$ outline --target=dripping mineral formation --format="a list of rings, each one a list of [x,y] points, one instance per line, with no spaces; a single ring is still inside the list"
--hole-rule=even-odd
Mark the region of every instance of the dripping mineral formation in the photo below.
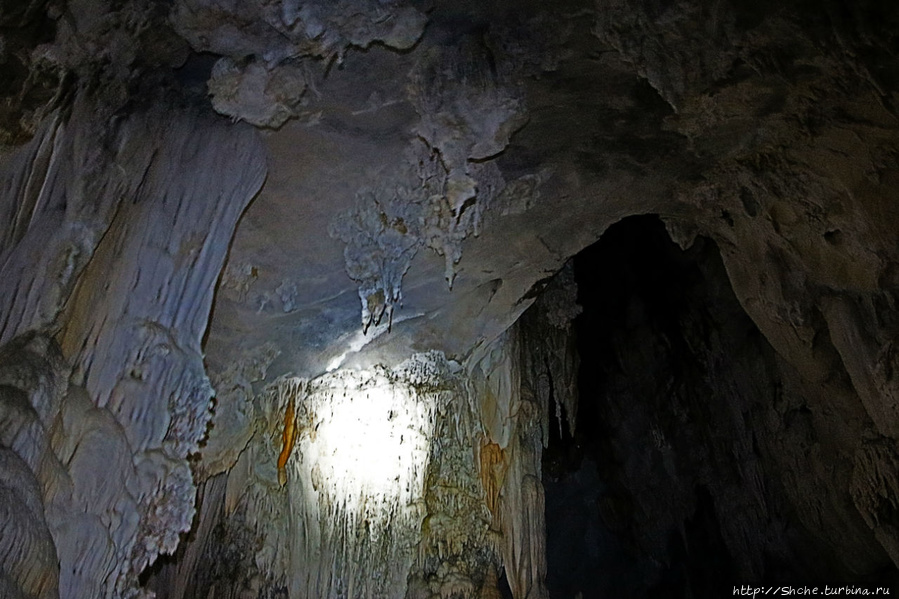
[[[724,597],[743,586],[830,585],[899,591],[899,9],[890,0],[559,0],[247,0],[0,0],[0,598],[5,599],[404,599]]]

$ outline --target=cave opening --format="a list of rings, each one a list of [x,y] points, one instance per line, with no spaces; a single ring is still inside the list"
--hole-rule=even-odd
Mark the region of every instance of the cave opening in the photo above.
[[[778,394],[774,352],[743,310],[733,292],[716,244],[702,236],[684,251],[671,240],[660,217],[650,215],[629,217],[610,227],[601,239],[572,259],[581,312],[571,327],[579,356],[577,429],[572,437],[559,421],[550,401],[549,443],[543,457],[543,479],[546,496],[547,584],[551,597],[681,597],[718,596],[741,580],[809,580],[811,572],[806,561],[795,556],[796,539],[805,539],[800,526],[784,515],[775,482],[762,481],[761,456],[752,427],[754,413]]]

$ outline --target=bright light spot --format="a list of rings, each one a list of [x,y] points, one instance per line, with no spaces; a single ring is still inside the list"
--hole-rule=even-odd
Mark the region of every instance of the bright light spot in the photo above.
[[[420,458],[417,451],[424,437],[409,405],[409,398],[399,389],[381,382],[376,386],[352,390],[328,406],[330,413],[324,416],[319,430],[317,444],[321,447],[320,464],[327,467],[330,480],[360,487],[370,493],[384,494],[397,487],[397,482],[411,474]]]
[[[293,405],[296,416],[296,445],[286,464],[285,491],[291,506],[288,552],[283,565],[299,583],[298,597],[395,597],[404,588],[419,546],[422,523],[427,514],[424,493],[438,414],[444,412],[461,388],[456,369],[440,352],[419,353],[392,367],[375,366],[369,371],[337,370],[310,381],[292,379],[280,380],[269,397],[273,404],[272,421],[290,414],[286,406]]]
[[[300,437],[300,450],[304,467],[309,468],[309,476],[319,492],[325,494],[332,505],[338,505],[349,514],[373,519],[387,518],[396,507],[409,505],[421,497],[429,453],[430,438],[433,430],[434,402],[416,396],[413,391],[382,374],[354,371],[339,371],[322,377],[311,383],[304,402],[311,419],[309,432]]]

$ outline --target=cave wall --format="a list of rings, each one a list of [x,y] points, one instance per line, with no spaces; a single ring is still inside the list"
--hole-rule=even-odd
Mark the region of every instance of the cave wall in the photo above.
[[[10,597],[79,596],[110,597],[142,596],[137,577],[161,553],[172,552],[193,521],[195,487],[187,457],[197,450],[209,420],[212,391],[203,365],[201,344],[212,303],[214,287],[239,215],[263,182],[265,161],[252,130],[185,115],[173,117],[162,108],[113,123],[99,123],[89,114],[94,106],[86,99],[69,114],[57,113],[34,139],[4,162],[3,181],[6,222],[2,259],[4,367],[4,442],[8,482],[17,474],[28,494],[18,498],[16,483],[4,525],[5,559],[22,564],[6,571]],[[43,537],[21,528],[24,508],[29,518],[38,519]]]
[[[544,596],[542,455],[553,422],[574,428],[581,407],[574,393],[571,284],[546,285],[568,260],[626,215],[656,213],[682,248],[709,237],[717,246],[736,301],[761,334],[752,347],[765,357],[732,373],[737,391],[718,381],[708,391],[749,409],[752,429],[774,431],[766,441],[735,432],[737,461],[764,474],[735,477],[761,488],[719,540],[745,559],[733,567],[746,576],[766,575],[751,529],[764,511],[788,505],[825,562],[842,546],[847,576],[899,564],[896,359],[897,213],[897,12],[887,0],[804,2],[569,0],[548,8],[537,2],[272,2],[0,1],[0,144],[0,341],[3,345],[4,493],[11,498],[2,519],[3,542],[3,590],[11,596],[90,596],[192,595],[200,587],[250,596],[339,587],[291,579],[292,563],[333,563],[283,541],[308,524],[294,517],[276,467],[285,405],[268,399],[280,380],[314,381],[337,368],[393,368],[414,355],[437,351],[452,372],[431,382],[451,387],[454,399],[436,421],[442,450],[431,454],[422,494],[421,553],[402,557],[411,595],[487,593],[504,574],[515,597]],[[744,328],[693,353],[704,370],[751,327],[730,302],[725,313],[702,318]],[[680,521],[735,489],[708,474],[700,482],[707,491],[681,490]],[[639,389],[629,377],[618,389],[636,405],[660,394],[652,379]],[[661,448],[687,443],[669,420],[655,428]],[[512,326],[538,296],[545,304],[539,324]],[[621,422],[638,437],[648,426],[639,411]],[[646,553],[669,551],[638,535],[633,541]],[[147,571],[160,553],[178,552],[172,560]],[[738,425],[737,415],[721,415],[724,428]],[[796,540],[777,538],[785,557]],[[757,481],[780,478],[781,492]],[[657,330],[639,330],[654,348]],[[660,357],[637,355],[653,369]],[[686,456],[682,469],[703,471]]]

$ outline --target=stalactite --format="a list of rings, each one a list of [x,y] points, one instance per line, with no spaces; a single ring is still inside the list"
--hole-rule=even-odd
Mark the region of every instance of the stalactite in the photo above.
[[[533,380],[531,385],[541,403],[548,405],[553,402],[559,429],[559,437],[563,435],[563,427],[567,422],[567,434],[574,436],[577,421],[578,403],[577,383],[579,359],[572,330],[572,321],[582,312],[577,302],[577,286],[574,279],[573,267],[570,262],[550,280],[530,311],[523,316],[522,325],[529,330],[529,334],[534,341],[527,344],[530,355],[525,358]]]
[[[544,500],[540,462],[543,447],[539,408],[533,401],[523,398],[519,410],[519,419],[515,437],[510,448],[512,456],[503,491],[502,515],[503,547],[503,559],[513,596],[540,599],[546,599],[548,595],[545,585],[546,564]]]
[[[501,539],[498,544],[514,598],[547,598],[545,583],[546,570],[544,504],[541,476],[541,460],[548,424],[548,398],[534,393],[540,371],[532,362],[531,348],[518,324],[475,356],[476,361],[469,368],[473,374],[472,391],[478,394],[481,415],[488,435],[496,437],[495,448],[488,449],[488,456],[501,452],[502,463],[495,457],[487,457],[502,474],[498,506]]]
[[[447,361],[441,354],[419,355],[392,369],[378,367],[370,372],[337,370],[313,380],[282,379],[253,401],[257,432],[229,475],[223,501],[228,526],[235,538],[260,539],[261,546],[245,545],[254,565],[244,566],[238,588],[287,589],[293,596],[358,597],[473,598],[496,591],[495,571],[505,564],[516,597],[545,597],[545,550],[540,459],[548,418],[548,406],[534,392],[534,376],[522,377],[523,363],[532,359],[519,342],[521,333],[513,329],[476,354],[466,369]],[[386,432],[380,448],[411,446],[423,458],[407,461],[398,454],[374,461],[364,454],[345,461],[344,452],[381,427]],[[398,460],[401,468],[390,474],[382,466]],[[353,462],[363,463],[363,470],[348,470]]]

